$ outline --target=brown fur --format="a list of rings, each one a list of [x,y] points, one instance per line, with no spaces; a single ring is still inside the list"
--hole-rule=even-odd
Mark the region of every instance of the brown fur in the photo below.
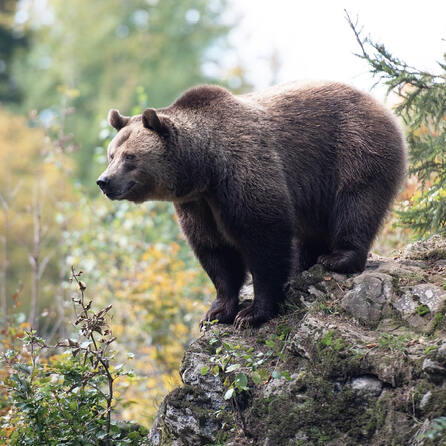
[[[369,248],[400,185],[405,171],[405,144],[400,128],[390,113],[369,96],[341,83],[325,83],[306,85],[291,83],[271,88],[263,92],[237,96],[218,86],[199,86],[188,91],[169,107],[159,110],[147,109],[142,115],[126,118],[112,111],[110,121],[119,131],[109,146],[110,165],[97,182],[111,199],[126,199],[136,202],[148,200],[171,200],[174,204],[183,230],[195,253],[216,287],[217,296],[205,318],[254,325],[274,317],[284,296],[284,286],[295,263],[301,271],[318,262],[337,272],[357,272],[364,268]],[[248,308],[239,309],[238,295],[248,269],[253,276],[255,300]]]

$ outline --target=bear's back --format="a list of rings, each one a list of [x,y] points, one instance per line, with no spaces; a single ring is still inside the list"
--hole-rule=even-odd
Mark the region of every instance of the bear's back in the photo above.
[[[391,113],[369,95],[347,85],[336,82],[291,82],[268,88],[262,91],[240,95],[234,95],[222,87],[213,85],[202,85],[188,90],[171,106],[171,110],[187,120],[195,121],[201,134],[207,132],[221,152],[237,151],[237,158],[243,152],[246,161],[257,163],[260,152],[276,164],[278,158],[286,177],[295,177],[296,173],[307,173],[301,181],[311,183],[311,178],[323,172],[327,179],[335,177],[339,186],[359,182],[369,181],[374,172],[382,170],[381,165],[386,162],[388,172],[393,181],[405,170],[405,143],[400,127]]]
[[[286,163],[291,164],[307,163],[310,170],[310,164],[319,168],[336,170],[338,178],[345,184],[360,179],[365,181],[385,162],[391,175],[401,175],[405,172],[406,153],[404,137],[400,126],[391,112],[369,95],[345,84],[334,82],[317,82],[311,83],[291,82],[268,88],[261,92],[240,96],[241,100],[263,109],[265,114],[270,118],[270,126],[275,136],[279,155],[282,150]]]
[[[171,107],[188,110],[199,110],[213,105],[217,105],[225,100],[230,100],[233,96],[229,91],[217,85],[200,85],[189,89],[178,98]]]

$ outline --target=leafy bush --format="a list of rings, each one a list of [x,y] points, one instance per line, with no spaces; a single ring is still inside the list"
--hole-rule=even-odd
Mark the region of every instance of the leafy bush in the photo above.
[[[79,330],[77,339],[67,339],[59,342],[54,346],[49,346],[32,330],[26,330],[22,339],[23,350],[9,349],[0,357],[9,373],[0,383],[4,396],[5,390],[9,400],[9,410],[0,416],[0,442],[11,446],[32,445],[140,445],[146,430],[138,425],[123,425],[112,420],[112,413],[116,408],[117,399],[114,393],[114,385],[118,377],[131,374],[124,371],[123,364],[113,365],[113,351],[110,346],[115,340],[108,322],[111,305],[96,312],[91,309],[92,301],[85,298],[86,285],[80,280],[80,274],[72,270],[72,279],[77,285],[80,295],[72,298],[76,315],[75,325]],[[55,350],[56,354],[48,355]],[[61,353],[57,353],[61,349],[65,350]]]

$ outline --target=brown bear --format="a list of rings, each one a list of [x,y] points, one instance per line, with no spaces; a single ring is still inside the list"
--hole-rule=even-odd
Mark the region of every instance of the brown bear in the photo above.
[[[284,287],[295,264],[301,271],[318,262],[330,270],[345,273],[359,272],[364,269],[369,248],[405,174],[406,152],[403,134],[394,117],[370,96],[340,83],[297,84],[289,82],[258,93],[234,95],[222,87],[205,85],[190,89],[167,108],[145,110],[141,115],[126,117],[111,109],[108,121],[118,132],[108,147],[109,166],[96,182],[108,198],[115,200],[126,199],[137,203],[149,200],[173,201],[182,228],[190,245],[215,286],[218,295],[203,318],[242,326],[257,325],[275,316],[285,296]],[[248,271],[252,274],[255,298],[248,307],[239,307],[239,292]]]

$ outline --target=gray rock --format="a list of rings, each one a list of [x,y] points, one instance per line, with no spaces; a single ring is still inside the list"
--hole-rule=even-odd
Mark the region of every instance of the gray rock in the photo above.
[[[422,330],[429,327],[428,322],[442,309],[446,302],[446,291],[434,284],[429,283],[425,283],[403,288],[403,294],[399,296],[397,294],[392,300],[392,305],[397,311],[403,319],[407,321],[410,326]],[[417,310],[422,305],[428,306],[429,312],[423,315],[418,314]]]
[[[239,293],[240,299],[241,300],[252,300],[254,297],[254,293],[252,279],[251,276],[243,286]]]
[[[432,396],[432,392],[430,391],[428,391],[428,392],[424,394],[420,402],[419,406],[422,411],[428,405],[430,401]]]
[[[219,379],[211,374],[201,375],[201,369],[205,366],[209,366],[209,355],[202,353],[195,353],[192,358],[185,359],[183,362],[183,367],[181,373],[182,381],[186,384],[200,386],[203,390],[219,391],[223,390]]]
[[[425,372],[430,375],[446,375],[446,368],[437,362],[429,358],[427,358],[423,361],[422,370]]]
[[[297,404],[299,401],[303,402],[308,398],[304,395],[297,394],[293,390],[297,387],[299,387],[300,377],[299,373],[293,373],[290,377],[290,381],[283,379],[271,379],[266,385],[263,391],[263,397],[268,398],[272,396],[288,395],[292,394]]]
[[[301,339],[300,335],[296,335],[291,341],[288,348],[292,353],[303,358],[310,360],[312,351],[311,344],[305,339]]]
[[[347,279],[347,275],[333,272],[331,272],[331,277],[337,282],[342,282]]]
[[[325,295],[325,293],[320,290],[317,289],[314,285],[310,285],[308,288],[308,292],[316,298],[323,298]]]
[[[345,295],[341,302],[341,307],[355,318],[365,325],[375,327],[378,323],[388,312],[389,307],[388,305],[391,299],[393,288],[392,277],[386,274],[375,272],[366,272],[354,278],[354,288]]]
[[[402,258],[415,260],[419,259],[424,260],[434,258],[446,258],[446,238],[439,235],[435,235],[430,238],[426,240],[422,241],[418,241],[414,243],[407,246],[403,253]]]
[[[211,418],[206,419],[197,417],[189,408],[184,409],[168,406],[164,415],[164,422],[169,426],[169,430],[176,433],[183,441],[183,443],[192,445],[201,443],[203,439],[214,441],[216,432],[218,432],[220,425]]]
[[[439,348],[437,351],[437,355],[436,356],[439,362],[444,365],[446,366],[446,342],[444,342]]]
[[[410,265],[405,265],[401,262],[389,261],[382,261],[374,271],[377,272],[394,276],[408,277],[413,276],[416,274],[420,274],[422,271],[421,267]]]
[[[298,332],[292,337],[288,345],[287,349],[294,354],[307,359],[312,359],[313,347],[314,343],[318,341],[328,329],[325,325],[322,325],[320,320],[316,317],[308,314],[300,323]]]
[[[209,373],[202,375],[201,371],[203,367],[209,367],[209,355],[203,352],[198,352],[194,347],[194,350],[186,352],[182,362],[180,374],[184,384],[196,387],[203,391],[206,396],[211,402],[213,409],[218,410],[224,404],[223,395],[224,391],[223,386],[219,377]]]
[[[446,300],[446,291],[436,285],[427,283],[428,284],[419,284],[412,287],[412,294],[420,303],[428,306],[430,311],[434,313],[441,310]]]
[[[307,442],[308,440],[308,436],[305,432],[301,431],[299,431],[295,436],[293,439],[290,439],[289,444],[291,446],[295,446],[299,441],[301,445],[302,443],[303,442]]]
[[[359,394],[366,396],[378,396],[382,393],[383,383],[375,377],[369,376],[363,376],[355,378],[351,381],[351,387]]]
[[[419,304],[415,300],[410,290],[400,296],[396,296],[392,301],[393,306],[404,319],[406,319],[415,313],[417,308]]]
[[[405,266],[414,266],[420,268],[421,270],[427,268],[427,262],[424,260],[403,259],[398,259],[398,263]]]
[[[215,416],[215,411],[213,402],[207,397],[205,393],[190,386],[184,386],[173,391],[165,398],[159,409],[153,425],[149,433],[148,439],[153,446],[157,446],[165,444],[171,439],[175,439],[176,443],[167,443],[179,446],[189,446],[202,445],[215,442],[216,436],[221,428],[221,423]]]

